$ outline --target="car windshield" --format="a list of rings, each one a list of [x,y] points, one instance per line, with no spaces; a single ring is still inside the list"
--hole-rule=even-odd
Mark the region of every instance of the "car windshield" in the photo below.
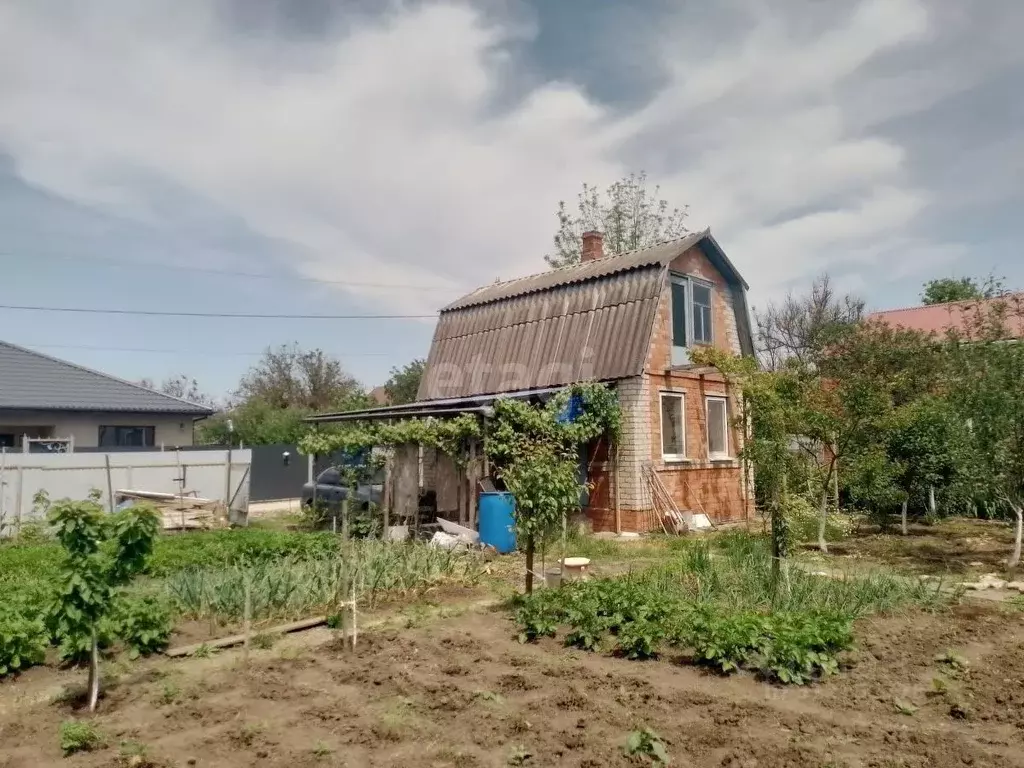
[[[317,483],[327,485],[340,485],[341,483],[340,473],[337,469],[332,467],[325,470],[318,476]]]

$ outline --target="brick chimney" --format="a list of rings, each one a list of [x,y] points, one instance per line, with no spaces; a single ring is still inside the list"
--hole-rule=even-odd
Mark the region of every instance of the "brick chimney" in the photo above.
[[[583,233],[582,238],[581,261],[585,262],[604,257],[603,248],[603,234],[598,231],[591,230]]]

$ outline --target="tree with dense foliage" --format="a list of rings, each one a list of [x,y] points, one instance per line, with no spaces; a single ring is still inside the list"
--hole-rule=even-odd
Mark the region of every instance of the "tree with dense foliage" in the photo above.
[[[384,386],[390,404],[395,405],[415,402],[422,376],[426,366],[426,361],[422,359],[417,359],[401,367],[392,367],[390,376]]]
[[[193,403],[213,408],[217,407],[216,399],[201,390],[197,380],[184,374],[180,374],[176,376],[166,378],[158,387],[153,379],[145,378],[137,382],[142,386],[155,391]]]
[[[936,278],[925,283],[921,301],[926,305],[932,305],[953,302],[974,300],[984,298],[985,294],[982,288],[974,279],[969,277],[955,278]]]
[[[969,459],[967,447],[968,436],[964,422],[946,398],[930,394],[914,400],[899,408],[887,433],[885,457],[888,461],[893,482],[898,491],[901,507],[901,533],[908,534],[908,506],[913,499],[926,500],[930,512],[934,513],[934,488],[953,485],[966,468]]]
[[[130,583],[145,567],[160,526],[159,516],[154,508],[144,505],[136,506],[108,516],[95,500],[73,501],[65,499],[52,504],[48,517],[64,550],[64,561],[61,573],[61,583],[54,614],[58,636],[73,638],[89,638],[90,656],[88,698],[90,712],[95,710],[100,687],[98,631],[101,623],[113,610],[118,589]]]
[[[1016,518],[1014,548],[1007,565],[1012,568],[1019,566],[1024,525],[1024,384],[1024,343],[1015,337],[1014,328],[1024,321],[1024,294],[1006,294],[991,301],[980,303],[969,313],[965,333],[951,335],[949,345],[954,368],[950,378],[952,400],[969,429],[971,453],[979,463],[978,480],[988,503],[1010,510]]]
[[[372,406],[372,402],[360,383],[345,371],[341,362],[319,349],[305,350],[294,344],[267,349],[261,360],[244,375],[235,393],[233,405],[199,424],[199,440],[207,444],[244,443],[250,445],[296,443],[310,430],[304,419],[318,412],[355,410]]]
[[[344,410],[352,402],[365,402],[365,393],[359,382],[345,371],[341,362],[319,349],[306,350],[295,343],[266,349],[261,360],[244,375],[235,393],[235,398],[242,402],[258,401],[276,408],[292,408],[319,411],[331,409]]]
[[[781,303],[771,302],[762,310],[755,312],[759,356],[767,368],[778,369],[792,357],[802,364],[812,364],[837,337],[864,318],[865,301],[851,294],[839,294],[827,273],[815,279],[807,295],[789,293]]]
[[[584,183],[582,191],[579,195],[575,212],[570,211],[565,201],[559,201],[557,214],[559,226],[554,238],[554,250],[544,258],[550,267],[557,268],[579,263],[581,259],[582,233],[595,230],[604,234],[604,252],[610,255],[638,249],[683,236],[689,232],[684,223],[687,216],[687,208],[670,208],[667,200],[659,199],[660,187],[649,190],[646,172],[640,172],[626,177],[610,185],[603,194],[594,186]]]

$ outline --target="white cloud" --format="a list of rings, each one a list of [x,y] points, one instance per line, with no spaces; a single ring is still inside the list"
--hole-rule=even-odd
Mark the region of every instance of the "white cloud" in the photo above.
[[[907,148],[867,126],[862,113],[850,108],[877,84],[889,103],[872,103],[872,125],[904,110],[905,87],[892,87],[886,74],[865,72],[878,58],[940,37],[924,0],[864,0],[835,14],[812,37],[799,30],[798,17],[748,15],[713,56],[687,47],[686,40],[718,32],[665,21],[665,42],[650,41],[651,64],[670,73],[665,86],[637,111],[621,115],[569,82],[538,82],[516,101],[505,89],[522,28],[457,2],[402,6],[316,37],[242,39],[227,30],[203,2],[98,3],[79,6],[77,15],[26,0],[0,6],[0,150],[10,153],[25,180],[77,201],[129,215],[150,216],[147,187],[155,181],[172,185],[242,219],[252,230],[290,246],[283,254],[303,274],[323,279],[448,286],[431,296],[398,292],[393,302],[412,311],[433,308],[478,283],[537,270],[551,239],[555,201],[574,195],[582,180],[605,182],[643,166],[673,202],[691,204],[696,224],[710,224],[760,296],[775,292],[790,280],[839,264],[862,263],[886,251],[885,242],[906,242],[916,219],[933,201],[906,171]],[[945,93],[942,84],[922,75],[919,84],[933,102]],[[914,240],[916,258],[929,259],[928,241]]]

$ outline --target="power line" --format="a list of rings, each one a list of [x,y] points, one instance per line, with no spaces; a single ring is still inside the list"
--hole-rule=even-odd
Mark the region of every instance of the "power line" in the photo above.
[[[60,344],[43,344],[22,343],[18,345],[28,348],[61,349],[140,353],[154,353],[225,356],[248,356],[258,357],[263,355],[266,351],[254,352],[224,351],[212,350],[191,350],[156,348],[139,348]],[[386,352],[330,352],[338,358],[357,357],[390,356],[394,353]]]
[[[281,314],[171,311],[68,307],[52,307],[25,305],[0,305],[0,309],[23,311],[120,315],[147,316],[209,318],[260,319],[297,320],[319,319],[326,320],[370,319],[374,320],[393,319],[427,319],[436,318],[438,314],[340,314],[336,315],[324,314]]]
[[[391,289],[426,290],[459,290],[458,286],[365,282],[346,280],[329,280],[290,274],[272,274],[240,271],[194,266],[179,265],[148,261],[137,261],[117,259],[109,257],[95,256],[82,257],[57,254],[46,254],[42,258],[67,260],[77,263],[93,263],[104,266],[135,268],[152,268],[236,277],[282,280],[291,280],[310,283],[348,287],[357,287]],[[0,257],[19,258],[24,255],[11,252],[0,252]]]

